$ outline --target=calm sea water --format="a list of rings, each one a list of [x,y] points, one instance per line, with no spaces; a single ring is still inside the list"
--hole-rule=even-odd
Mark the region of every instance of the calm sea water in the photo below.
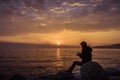
[[[80,58],[76,56],[76,52],[80,51],[79,50],[78,48],[43,48],[39,49],[14,49],[0,50],[0,73],[7,74],[13,74],[17,73],[26,74],[44,74],[52,72],[56,72],[62,70],[66,70],[71,65],[73,61],[77,60],[81,61],[81,59]],[[105,68],[110,67],[108,68],[115,67],[119,67],[120,65],[120,49],[94,49],[93,54],[93,61],[95,61],[99,63]],[[74,71],[78,70],[79,68],[80,67],[76,67]]]

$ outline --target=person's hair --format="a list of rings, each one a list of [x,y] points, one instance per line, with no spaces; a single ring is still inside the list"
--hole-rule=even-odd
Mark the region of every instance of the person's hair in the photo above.
[[[80,44],[80,45],[85,46],[87,46],[87,43],[84,41],[83,40]]]

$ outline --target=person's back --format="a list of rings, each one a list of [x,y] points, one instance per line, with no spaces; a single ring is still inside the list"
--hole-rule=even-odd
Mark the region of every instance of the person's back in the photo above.
[[[86,46],[82,48],[82,52],[80,56],[81,59],[82,57],[82,63],[84,63],[92,60],[92,56],[91,51],[92,53],[92,48],[90,46]]]

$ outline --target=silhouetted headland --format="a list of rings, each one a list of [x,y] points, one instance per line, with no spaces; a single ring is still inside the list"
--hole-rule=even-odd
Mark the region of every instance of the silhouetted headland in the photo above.
[[[109,49],[120,49],[120,43],[118,44],[107,45],[99,46],[95,46],[92,48],[99,48],[104,49],[102,48]]]

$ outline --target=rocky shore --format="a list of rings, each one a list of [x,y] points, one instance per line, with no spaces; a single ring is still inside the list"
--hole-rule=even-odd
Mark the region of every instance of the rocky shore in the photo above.
[[[49,73],[45,75],[31,75],[27,76],[29,75],[25,76],[27,75],[16,74],[10,77],[11,78],[6,78],[4,74],[3,76],[1,73],[0,78],[0,80],[89,80],[87,79],[92,80],[120,80],[120,68],[108,68],[104,69],[98,64],[93,62],[89,62],[91,63],[86,64],[81,67],[80,71],[75,72],[73,73],[69,73],[65,71],[58,72],[54,73]]]

